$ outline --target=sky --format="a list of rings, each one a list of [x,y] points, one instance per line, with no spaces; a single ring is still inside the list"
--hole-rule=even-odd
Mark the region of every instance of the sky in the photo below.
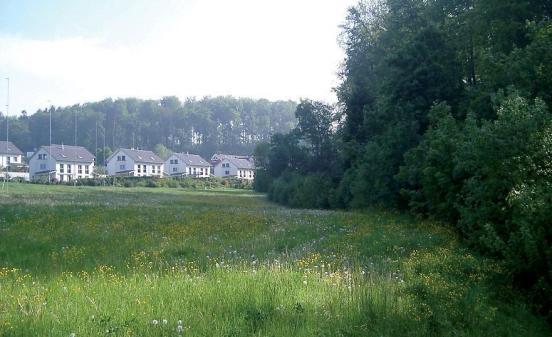
[[[240,97],[265,98],[272,100],[309,98],[333,103],[336,99],[333,89],[338,83],[337,71],[344,54],[338,43],[339,25],[343,23],[348,7],[355,4],[355,0],[89,0],[0,0],[0,111],[5,111],[7,95],[7,81],[3,78],[10,77],[10,115],[25,110],[30,114],[49,105],[63,106],[117,97],[159,98],[173,95],[180,98],[225,95]]]

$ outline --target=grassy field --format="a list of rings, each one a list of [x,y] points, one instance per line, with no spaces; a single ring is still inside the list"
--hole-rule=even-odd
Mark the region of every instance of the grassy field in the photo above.
[[[543,320],[531,314],[512,290],[501,285],[506,277],[498,264],[476,256],[461,246],[453,232],[442,225],[412,219],[405,215],[379,211],[363,213],[286,209],[267,202],[262,195],[241,191],[187,191],[178,189],[116,188],[94,188],[11,184],[8,194],[0,192],[0,336],[359,336],[550,336],[551,332]]]

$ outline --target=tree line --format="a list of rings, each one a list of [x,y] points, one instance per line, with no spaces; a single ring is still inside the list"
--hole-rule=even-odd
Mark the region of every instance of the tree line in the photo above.
[[[259,144],[255,151],[259,171],[255,183],[256,190],[266,191],[273,201],[296,207],[337,208],[385,207],[405,210],[454,224],[466,242],[480,251],[501,260],[509,273],[511,283],[527,291],[535,308],[552,319],[552,102],[552,6],[550,1],[529,0],[375,0],[360,2],[349,10],[342,28],[341,41],[347,55],[340,69],[341,82],[337,89],[339,102],[335,107],[308,100],[301,101],[296,110],[298,124],[291,132],[273,135],[270,142]]]
[[[52,143],[71,145],[75,144],[75,122],[77,126],[76,143],[86,148],[97,156],[98,164],[102,165],[105,158],[119,147],[130,147],[146,149],[155,149],[159,152],[171,151],[196,153],[208,158],[215,152],[225,152],[246,155],[251,154],[257,142],[269,140],[273,133],[286,133],[296,125],[294,113],[297,104],[292,101],[271,101],[263,99],[236,98],[228,96],[219,97],[190,98],[182,102],[176,97],[165,97],[159,100],[143,100],[135,98],[113,99],[64,107],[50,107],[42,109],[31,115],[24,111],[18,116],[9,116],[9,139],[23,151],[32,151],[43,145],[49,144],[50,131],[49,127],[50,113],[52,117]],[[6,139],[5,116],[0,123],[0,139]]]

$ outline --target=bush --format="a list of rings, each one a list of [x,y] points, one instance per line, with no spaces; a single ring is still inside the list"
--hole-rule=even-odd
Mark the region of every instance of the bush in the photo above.
[[[552,227],[549,222],[552,217],[552,133],[552,117],[543,101],[538,99],[531,103],[516,93],[506,95],[499,93],[496,99],[497,120],[491,121],[478,121],[470,114],[460,129],[447,109],[438,106],[434,108],[435,120],[418,147],[406,154],[406,163],[397,178],[408,186],[403,191],[414,211],[450,221],[456,220],[457,227],[469,244],[488,254],[503,260],[516,285],[527,290],[539,310],[552,320]]]
[[[319,208],[323,209],[330,207],[329,196],[332,188],[331,181],[327,176],[317,174],[303,175],[286,172],[272,183],[268,192],[268,198],[273,201],[296,208]]]

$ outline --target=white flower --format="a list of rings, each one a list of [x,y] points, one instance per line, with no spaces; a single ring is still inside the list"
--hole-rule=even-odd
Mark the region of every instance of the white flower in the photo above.
[[[305,279],[303,282],[304,285],[307,285],[307,281]]]
[[[182,320],[178,320],[177,323],[177,325],[182,325]]]
[[[74,333],[72,333],[68,336],[70,337],[74,337],[77,335]]]
[[[165,319],[164,318],[162,322],[164,323],[162,324],[166,324],[169,322]]]
[[[154,319],[152,322],[153,325],[157,325],[158,323],[158,321]]]
[[[178,325],[176,329],[178,333],[179,332],[182,332],[183,330],[183,326],[182,325]]]

